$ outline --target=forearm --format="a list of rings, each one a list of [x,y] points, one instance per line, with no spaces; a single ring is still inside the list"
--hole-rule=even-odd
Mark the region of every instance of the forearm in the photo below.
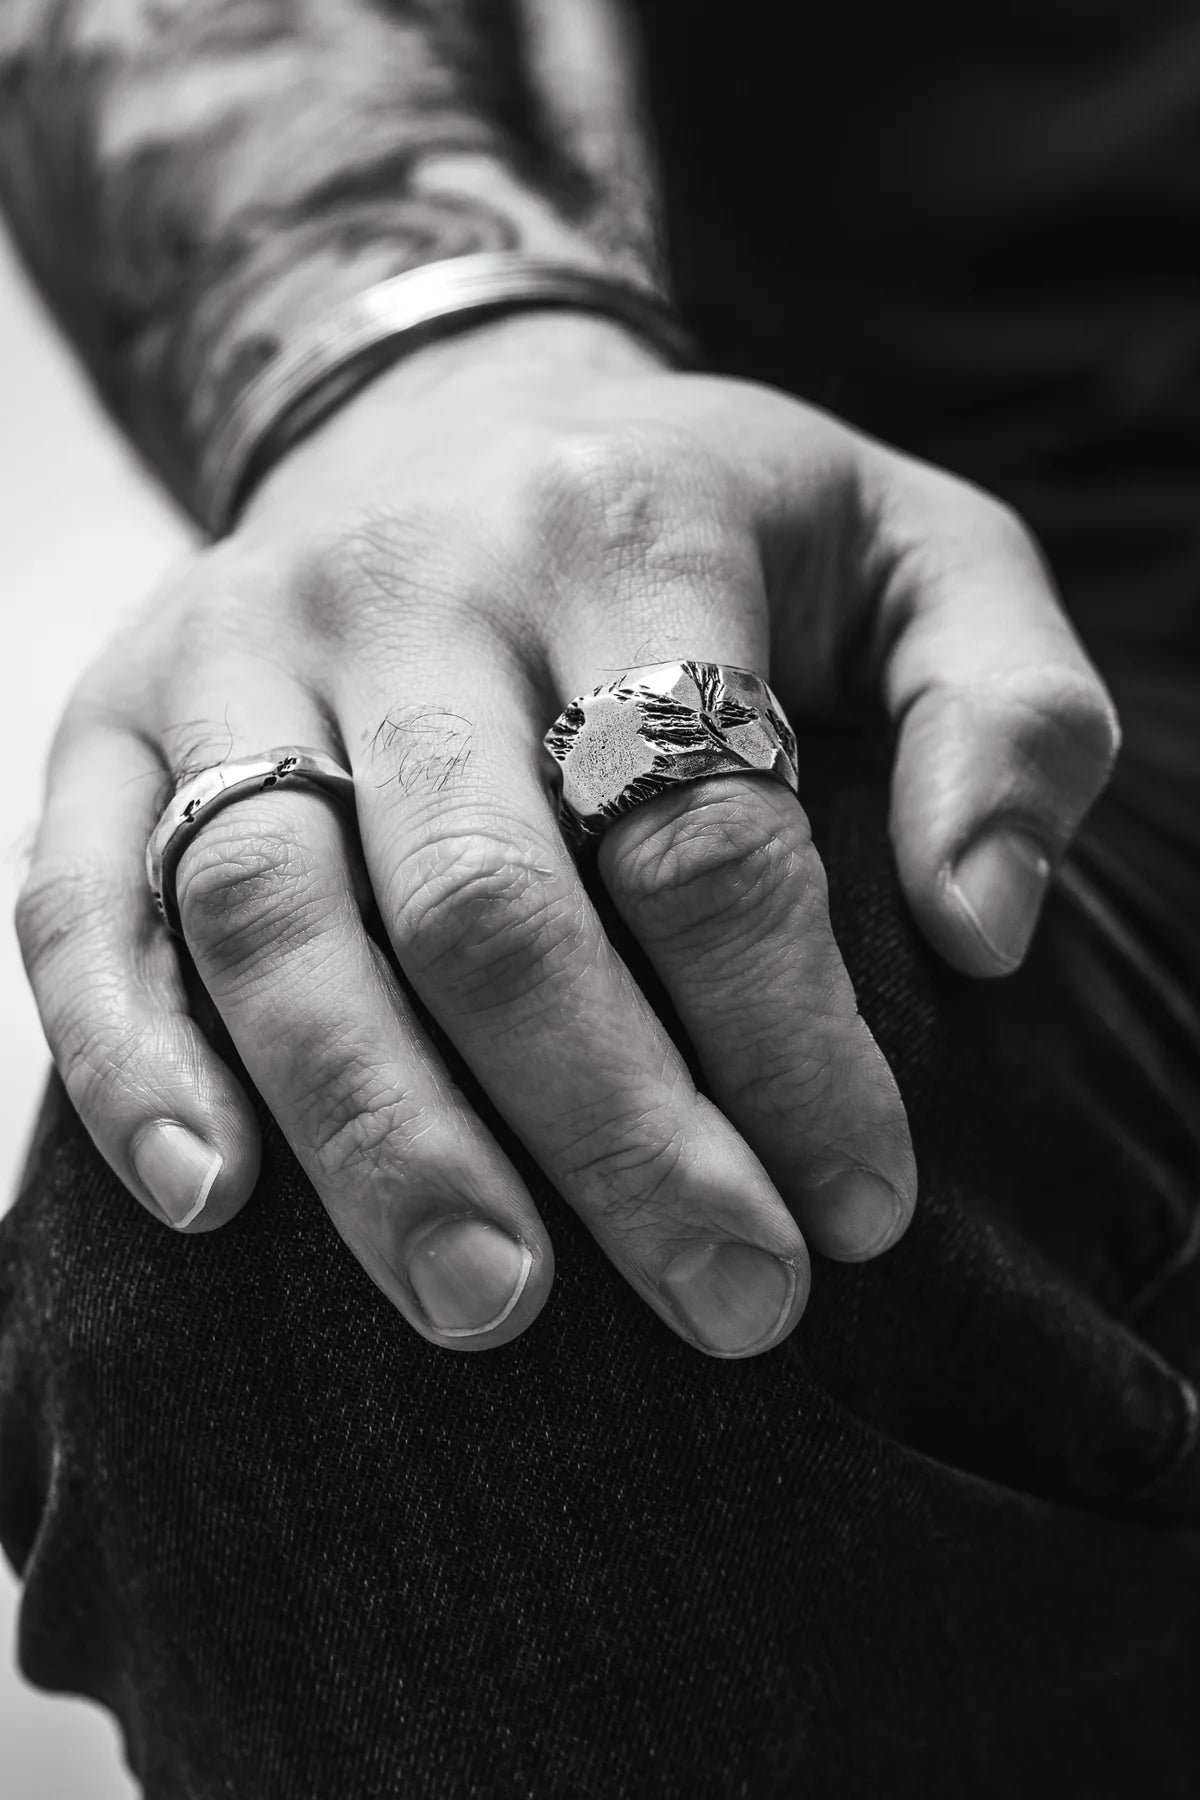
[[[118,420],[186,505],[194,503],[195,470],[204,447],[248,384],[306,324],[367,285],[421,264],[475,251],[526,248],[653,279],[656,260],[650,187],[613,0],[137,0],[8,0],[0,21],[0,192],[24,258]]]

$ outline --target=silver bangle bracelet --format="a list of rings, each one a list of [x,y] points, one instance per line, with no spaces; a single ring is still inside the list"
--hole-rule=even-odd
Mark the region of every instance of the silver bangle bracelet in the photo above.
[[[688,333],[663,300],[652,292],[569,264],[519,252],[473,254],[426,265],[371,286],[298,336],[249,386],[202,459],[199,474],[200,509],[215,538],[231,530],[252,474],[258,473],[285,423],[288,443],[352,393],[377,371],[441,332],[487,315],[526,309],[563,308],[600,314],[630,327],[676,367],[694,365],[698,356]]]

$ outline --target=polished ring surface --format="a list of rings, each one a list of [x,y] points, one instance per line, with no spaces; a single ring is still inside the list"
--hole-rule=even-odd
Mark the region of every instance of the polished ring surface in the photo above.
[[[542,740],[561,771],[560,811],[564,828],[578,841],[600,834],[618,818],[673,786],[719,775],[767,774],[796,791],[798,783],[796,740],[778,701],[765,681],[752,672],[728,665],[690,660],[639,667],[622,672],[615,680],[571,701]]]
[[[310,788],[325,792],[353,811],[355,803],[354,779],[338,762],[320,750],[302,746],[280,746],[248,758],[213,766],[183,784],[161,814],[146,848],[146,872],[154,903],[172,933],[182,934],[175,888],[175,875],[184,850],[207,821],[225,807],[241,799],[282,786]]]

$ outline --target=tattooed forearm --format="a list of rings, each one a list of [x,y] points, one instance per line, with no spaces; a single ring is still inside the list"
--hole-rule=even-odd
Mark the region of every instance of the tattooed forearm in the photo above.
[[[428,261],[484,249],[531,248],[653,279],[658,275],[649,174],[635,124],[632,82],[609,14],[615,0],[57,0],[0,0],[0,194],[25,261],[85,360],[108,406],[186,505],[204,445],[247,383],[298,329],[361,287]]]
[[[519,0],[529,63],[549,130],[587,178],[590,201],[586,230],[610,263],[664,282],[665,273],[655,156],[648,132],[647,110],[641,94],[639,62],[632,21],[620,0]]]

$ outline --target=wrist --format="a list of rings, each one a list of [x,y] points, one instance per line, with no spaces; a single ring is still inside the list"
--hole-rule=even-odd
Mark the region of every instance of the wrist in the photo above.
[[[580,385],[663,372],[673,366],[670,358],[635,330],[613,319],[578,309],[530,310],[466,324],[404,355],[375,373],[347,405],[402,407],[442,406],[460,398],[484,405],[515,395],[566,393]]]
[[[569,383],[581,367],[628,371],[694,363],[696,349],[682,325],[652,290],[550,258],[520,252],[444,259],[370,288],[302,335],[251,385],[208,450],[200,483],[211,528],[220,536],[229,529],[250,492],[289,449],[391,367],[415,365],[417,389],[443,388],[465,369],[478,401],[490,387],[519,381],[534,388],[548,365]],[[516,323],[516,328],[477,342],[473,327]]]
[[[397,451],[419,451],[435,434],[477,441],[509,420],[516,422],[569,414],[577,397],[623,380],[662,376],[673,364],[638,334],[612,319],[580,312],[556,311],[522,313],[476,323],[420,348],[380,371],[318,423],[275,456],[249,495],[240,524],[249,530],[283,510],[290,515],[327,504],[334,494],[365,498],[372,492],[381,464],[392,471]]]

